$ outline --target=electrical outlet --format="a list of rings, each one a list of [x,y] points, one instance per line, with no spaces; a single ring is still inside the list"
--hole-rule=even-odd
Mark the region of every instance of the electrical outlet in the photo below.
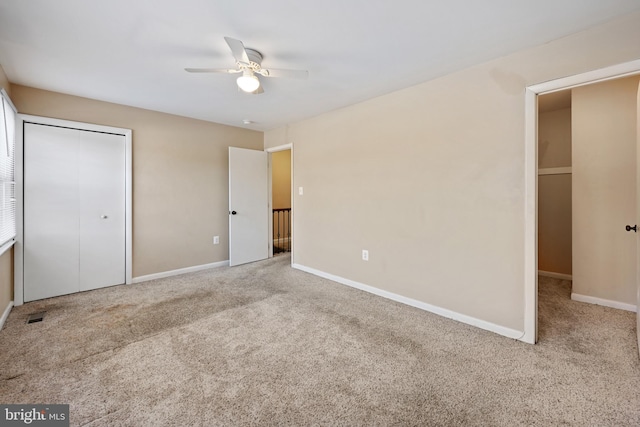
[[[219,240],[219,236],[214,236],[213,239],[213,244],[216,245],[220,243]]]
[[[362,260],[367,261],[369,260],[369,254],[368,250],[362,250]]]

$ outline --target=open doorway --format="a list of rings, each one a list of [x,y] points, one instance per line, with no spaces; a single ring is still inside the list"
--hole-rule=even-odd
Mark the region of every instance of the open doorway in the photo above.
[[[538,224],[538,303],[539,337],[546,340],[552,333],[557,335],[560,329],[556,328],[560,310],[566,312],[566,304],[570,299],[572,284],[572,133],[571,89],[538,96],[538,202],[537,206]]]
[[[269,153],[269,172],[270,208],[270,215],[271,215],[269,228],[270,244],[269,250],[270,256],[275,256],[283,254],[291,254],[293,247],[293,214],[292,191],[292,148],[291,144],[281,146],[272,148],[267,150]]]
[[[573,242],[572,225],[572,92],[570,89],[538,96],[538,202],[537,206],[538,224],[538,311],[539,339],[548,340],[552,336],[566,335],[561,320],[572,310],[568,307],[572,290],[572,248]]]
[[[601,82],[633,76],[640,74],[640,60],[550,82],[526,88],[526,178],[525,182],[527,207],[525,217],[525,332],[521,340],[534,343],[538,337],[538,271],[546,269],[563,269],[556,276],[561,279],[576,279],[576,266],[573,260],[582,255],[576,253],[576,229],[585,237],[591,229],[576,223],[576,192],[575,177],[576,173],[575,154],[575,135],[573,131],[571,137],[573,143],[565,153],[571,153],[571,162],[566,164],[543,164],[549,160],[548,154],[549,146],[545,146],[543,130],[539,127],[544,111],[547,94],[555,94],[559,97],[566,96],[566,91],[577,88],[581,91],[585,88]],[[570,251],[572,260],[570,268],[561,268],[559,262],[553,267],[548,267],[553,264],[538,255],[539,246],[549,246],[549,241],[543,242],[538,233],[541,227],[550,228],[542,223],[546,220],[543,216],[549,214],[540,210],[549,209],[548,202],[546,207],[541,207],[545,202],[540,199],[549,189],[551,180],[558,182],[565,180],[564,191],[557,191],[561,184],[550,190],[556,194],[572,192],[571,220],[572,226]],[[601,161],[612,152],[617,152],[609,143],[600,137],[600,154],[590,154],[590,160]],[[634,193],[632,202],[635,206],[636,192],[635,173],[637,168],[635,145],[637,138],[633,138],[634,151],[621,156],[633,160],[633,179],[631,179]],[[610,106],[608,102],[594,103],[599,108]],[[571,96],[571,111],[575,111],[575,96]],[[583,132],[589,136],[594,136],[593,128]],[[571,289],[572,299],[579,300],[576,296],[576,289]],[[585,122],[594,123],[603,120],[599,117]],[[585,213],[590,211],[579,205],[580,212]],[[597,296],[594,300],[584,302],[600,303]],[[635,221],[636,212],[635,207],[631,220]],[[539,161],[543,173],[539,175]],[[610,202],[604,202],[597,206],[603,206]],[[597,183],[601,182],[600,178],[594,178]],[[632,304],[627,304],[626,309],[630,309]],[[594,191],[592,184],[588,192]],[[567,206],[566,197],[563,202]],[[636,239],[632,239],[634,247]],[[633,282],[637,278],[634,273]],[[632,127],[638,124],[633,122]],[[539,103],[542,108],[538,110]],[[570,113],[572,117],[576,114]],[[617,167],[614,174],[618,172]],[[571,182],[570,186],[565,184]]]

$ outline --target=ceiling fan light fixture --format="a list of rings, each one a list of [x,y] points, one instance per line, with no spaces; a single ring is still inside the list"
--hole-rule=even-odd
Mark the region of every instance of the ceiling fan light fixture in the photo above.
[[[224,37],[227,43],[235,60],[236,68],[231,69],[225,68],[185,68],[185,71],[192,73],[219,73],[232,74],[243,73],[237,80],[238,90],[242,90],[243,92],[258,95],[264,93],[258,74],[263,77],[267,78],[276,77],[295,78],[304,79],[308,78],[308,71],[304,70],[270,69],[262,68],[261,64],[263,57],[261,53],[253,49],[245,48],[242,41],[228,37]]]
[[[258,89],[260,85],[259,79],[251,72],[244,71],[242,76],[238,77],[237,82],[238,87],[245,92],[251,93]]]

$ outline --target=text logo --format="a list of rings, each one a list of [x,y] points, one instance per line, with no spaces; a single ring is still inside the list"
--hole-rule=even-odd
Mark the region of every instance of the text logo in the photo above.
[[[19,405],[15,404],[7,405],[0,404],[0,426],[25,426],[48,427],[69,427],[69,404],[54,404],[50,405],[38,404],[31,404]]]

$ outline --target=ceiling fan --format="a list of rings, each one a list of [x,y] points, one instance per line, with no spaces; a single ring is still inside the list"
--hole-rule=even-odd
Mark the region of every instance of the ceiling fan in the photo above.
[[[242,74],[237,80],[238,88],[246,93],[257,94],[263,93],[264,91],[256,74],[266,77],[277,77],[306,79],[308,76],[308,71],[304,70],[290,70],[284,69],[262,68],[261,64],[263,57],[261,53],[253,49],[245,48],[244,44],[239,40],[228,37],[224,37],[231,50],[232,54],[236,61],[237,68],[228,69],[206,68],[185,68],[186,72],[197,73],[213,73]]]

